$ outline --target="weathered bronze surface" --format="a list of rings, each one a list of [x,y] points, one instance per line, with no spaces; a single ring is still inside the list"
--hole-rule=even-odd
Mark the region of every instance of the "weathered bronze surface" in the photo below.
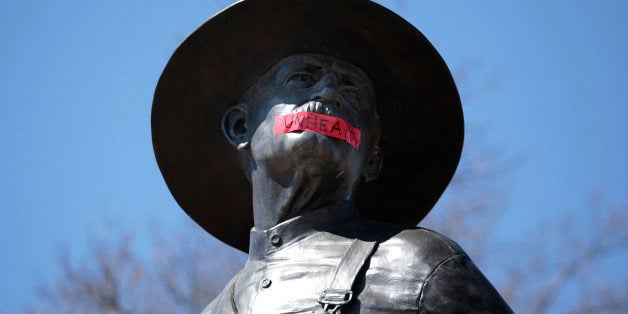
[[[183,43],[167,65],[158,85],[153,106],[153,139],[158,162],[167,184],[182,208],[210,233],[250,254],[245,267],[234,277],[220,295],[205,309],[205,313],[302,313],[511,312],[507,304],[457,244],[434,231],[413,227],[431,208],[453,175],[462,146],[462,117],[456,88],[444,62],[421,34],[395,14],[367,0],[248,1],[240,2],[208,21]],[[337,118],[360,130],[360,145],[326,135],[332,128],[318,132],[300,130],[274,135],[277,117],[302,112]],[[257,42],[247,51],[238,50],[241,40]],[[235,28],[231,43],[224,40],[226,30]],[[316,120],[308,129],[329,128]]]

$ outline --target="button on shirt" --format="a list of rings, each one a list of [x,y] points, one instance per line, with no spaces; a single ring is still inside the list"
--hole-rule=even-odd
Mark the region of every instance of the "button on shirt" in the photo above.
[[[268,230],[251,229],[251,234],[248,260],[245,266],[228,284],[220,295],[202,313],[326,313],[317,300],[328,284],[342,258],[348,250],[354,238],[369,238],[374,229],[385,228],[387,232],[353,285],[354,300],[342,308],[342,313],[398,313],[439,311],[444,312],[484,312],[509,313],[510,309],[492,286],[458,246],[454,242],[435,232],[420,228],[409,229],[358,218],[352,203],[348,202],[313,211],[282,223]]]

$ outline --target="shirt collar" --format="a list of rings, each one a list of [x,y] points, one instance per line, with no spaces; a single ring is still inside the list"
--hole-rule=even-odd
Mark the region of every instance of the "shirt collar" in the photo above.
[[[281,223],[267,230],[261,230],[256,228],[252,228],[250,234],[249,260],[259,260],[276,251],[310,235],[315,232],[340,224],[347,222],[357,216],[353,203],[350,201],[330,205],[316,210],[310,211],[304,214]]]

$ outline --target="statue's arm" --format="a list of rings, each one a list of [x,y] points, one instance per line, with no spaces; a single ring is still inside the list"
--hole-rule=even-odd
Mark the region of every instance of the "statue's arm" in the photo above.
[[[426,279],[419,300],[419,313],[514,313],[492,285],[474,264],[466,254],[460,253],[451,256],[440,263]]]

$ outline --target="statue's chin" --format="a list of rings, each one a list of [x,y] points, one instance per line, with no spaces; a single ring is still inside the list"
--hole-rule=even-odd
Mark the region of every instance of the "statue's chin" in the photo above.
[[[343,151],[353,149],[349,144],[341,140],[330,137],[311,131],[301,131],[297,132],[293,132],[285,134],[285,142],[294,149],[308,149],[315,153],[321,152],[321,150],[326,150]]]
[[[298,160],[311,159],[317,159],[326,163],[332,163],[339,162],[341,163],[348,158],[353,148],[346,142],[317,133],[313,132],[305,131],[298,133],[287,133],[284,142],[285,148],[290,151],[286,152]]]
[[[288,133],[284,134],[287,141],[306,143],[312,142],[312,144],[323,143],[327,141],[333,140],[334,139],[321,134],[315,132],[309,131],[295,131]]]
[[[289,185],[294,180],[295,176],[303,176],[323,182],[328,181],[334,184],[342,183],[353,180],[356,172],[354,168],[361,164],[358,159],[360,156],[354,148],[346,142],[317,133],[308,131],[280,134],[264,145],[258,144],[254,146],[256,160],[257,164],[262,166],[270,177],[283,184]]]

